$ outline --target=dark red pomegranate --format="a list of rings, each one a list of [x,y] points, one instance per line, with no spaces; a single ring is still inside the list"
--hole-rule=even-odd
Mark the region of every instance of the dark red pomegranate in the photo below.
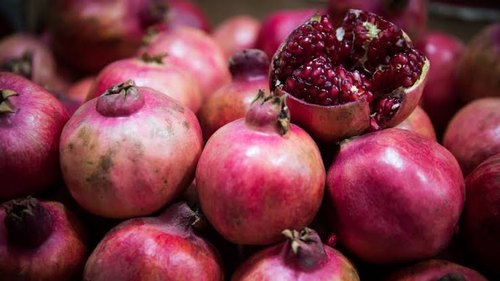
[[[313,9],[309,8],[307,9],[293,9],[279,10],[271,13],[264,18],[257,38],[256,47],[264,51],[270,57],[272,57],[282,43],[293,30],[307,21],[310,17],[319,12],[318,9]]]
[[[482,98],[474,101],[461,108],[455,115],[450,122],[445,132],[443,139],[443,145],[455,156],[459,163],[465,176],[471,172],[474,168],[487,158],[492,155],[500,152],[500,97],[492,97],[488,98]]]
[[[284,230],[283,234],[288,240],[277,245],[266,248],[253,255],[238,268],[231,278],[232,281],[255,280],[265,281],[278,280],[325,280],[356,281],[360,281],[357,271],[348,259],[340,252],[322,243],[321,239],[315,231],[306,227],[303,231],[289,230]]]
[[[418,105],[414,110],[404,121],[394,127],[409,130],[435,141],[437,141],[436,134],[431,120],[425,111]]]
[[[198,115],[203,132],[204,138],[208,139],[217,129],[230,122],[245,116],[253,101],[256,97],[256,93],[261,90],[269,94],[269,81],[268,77],[269,59],[263,51],[256,49],[248,49],[238,52],[233,55],[229,61],[229,67],[232,77],[231,83],[224,85],[206,99],[203,104]]]
[[[472,259],[486,268],[500,275],[500,270],[498,266],[500,263],[500,258],[497,253],[500,251],[500,152],[491,156],[484,161],[469,174],[466,178],[466,200],[461,231],[462,236],[469,251],[472,255]]]
[[[422,35],[426,31],[427,25],[427,0],[372,0],[368,1],[364,0],[328,0],[328,12],[335,18],[342,18],[348,9],[358,9],[377,14],[392,22],[409,34],[411,38],[416,39]]]
[[[287,96],[287,104],[290,109],[292,121],[303,127],[319,142],[330,142],[361,134],[369,130],[376,130],[397,125],[405,119],[417,105],[421,95],[428,67],[428,60],[414,48],[410,40],[400,28],[376,15],[358,10],[349,10],[341,23],[337,24],[327,15],[317,15],[293,31],[273,57],[270,84],[271,90]]]
[[[463,51],[464,45],[462,41],[453,35],[436,31],[429,31],[415,42],[415,47],[425,55],[429,60],[432,66],[429,70],[426,82],[420,103],[431,119],[439,135],[442,136],[449,121],[462,105],[458,94],[457,71],[457,66]]]
[[[478,272],[474,270],[458,264],[445,260],[431,259],[404,268],[398,271],[393,273],[388,277],[383,280],[388,281],[428,281],[432,280],[441,281],[489,281]]]
[[[194,77],[187,72],[176,66],[164,61],[166,54],[151,54],[145,53],[138,57],[129,58],[116,61],[108,65],[102,69],[95,79],[94,85],[88,94],[86,99],[89,100],[105,93],[107,89],[113,86],[129,79],[133,79],[137,86],[143,86],[152,88],[167,95],[175,99],[196,113],[200,107],[202,97],[197,83]]]
[[[260,20],[250,15],[243,14],[230,17],[222,22],[215,28],[211,34],[215,41],[220,45],[224,52],[226,58],[228,59],[237,52],[247,49],[255,48],[257,39],[261,26]]]
[[[453,155],[438,143],[409,131],[396,128],[390,128],[343,141],[335,158],[327,173],[327,193],[332,224],[335,228],[340,243],[349,251],[365,262],[380,264],[400,263],[433,257],[448,245],[455,231],[463,206],[465,197],[464,180],[458,164]]]
[[[8,200],[20,197],[39,193],[48,189],[60,181],[59,158],[59,140],[62,129],[69,117],[63,105],[51,94],[47,90],[31,81],[12,73],[0,72],[0,177],[2,181],[0,188],[0,201]]]
[[[90,213],[109,218],[127,218],[150,214],[157,211],[183,192],[193,180],[197,161],[201,153],[203,141],[199,124],[194,113],[177,101],[155,90],[145,87],[137,87],[132,80],[110,87],[104,95],[86,102],[78,109],[65,126],[61,136],[60,149],[61,169],[67,187],[78,204]]]
[[[281,231],[286,228],[301,229],[308,225],[313,219],[320,206],[323,195],[325,175],[325,170],[318,147],[307,133],[299,127],[289,123],[289,115],[282,97],[267,96],[261,91],[244,117],[227,124],[214,133],[207,142],[198,163],[196,171],[196,187],[202,211],[213,226],[224,238],[236,244],[268,245],[282,239]]]
[[[16,281],[26,280],[49,281],[68,281],[79,280],[87,257],[87,249],[83,227],[75,215],[63,205],[57,202],[47,201],[39,201],[34,198],[29,197],[24,199],[18,199],[5,202],[0,209],[0,275],[3,280]]]
[[[186,203],[176,203],[168,208],[157,217],[149,217],[137,218],[125,221],[112,229],[97,246],[86,263],[83,281],[136,280],[181,280],[220,281],[224,280],[224,274],[218,253],[209,243],[195,233],[193,227],[199,219],[195,212],[189,208]]]

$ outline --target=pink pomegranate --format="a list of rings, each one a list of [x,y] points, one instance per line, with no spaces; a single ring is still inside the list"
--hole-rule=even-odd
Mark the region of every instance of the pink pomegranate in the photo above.
[[[194,178],[195,167],[201,152],[203,141],[199,124],[193,112],[173,99],[150,88],[136,86],[132,80],[110,87],[102,96],[87,102],[78,109],[68,122],[62,133],[60,146],[61,164],[64,180],[74,199],[87,211],[100,216],[112,218],[126,218],[150,214],[158,210],[185,190]]]
[[[257,38],[256,47],[264,51],[270,57],[272,57],[282,43],[293,30],[305,22],[316,13],[321,12],[317,9],[313,9],[309,8],[307,9],[293,9],[279,10],[271,13],[264,18]]]
[[[464,180],[458,164],[453,155],[438,143],[409,131],[396,128],[390,128],[343,141],[340,145],[340,149],[327,173],[327,193],[331,211],[331,222],[334,226],[340,243],[349,251],[365,262],[380,264],[402,263],[432,257],[445,248],[449,243],[457,226],[465,198]]]
[[[500,270],[498,266],[500,263],[500,258],[497,253],[500,251],[500,164],[500,152],[489,157],[471,172],[466,178],[466,194],[467,198],[463,218],[463,224],[461,228],[462,236],[469,251],[472,255],[473,259],[493,272],[500,274]]]
[[[195,280],[206,281],[210,280],[219,281],[224,280],[224,275],[218,254],[214,248],[202,238],[196,234],[193,228],[199,218],[185,203],[176,203],[168,208],[157,217],[150,217],[136,218],[125,221],[111,230],[97,246],[89,258],[85,266],[83,281],[136,280]]]
[[[63,94],[70,99],[80,102],[82,105],[86,100],[87,96],[90,90],[93,86],[95,80],[95,76],[89,76],[80,79],[72,84]]]
[[[306,227],[303,231],[289,230],[284,230],[282,234],[286,236],[287,241],[260,251],[251,257],[238,268],[231,279],[232,281],[255,280],[269,281],[274,280],[325,280],[356,281],[360,280],[356,270],[349,260],[340,252],[322,243],[321,239],[315,231]]]
[[[478,272],[474,270],[458,264],[445,260],[431,259],[404,268],[392,274],[384,280],[389,281],[427,281],[431,280],[442,281],[487,281],[487,279]]]
[[[500,21],[489,25],[484,28],[478,33],[474,37],[467,45],[458,63],[457,76],[459,94],[463,101],[468,102],[478,98],[489,97],[500,97]]]
[[[60,181],[59,158],[59,140],[62,129],[69,117],[63,105],[45,89],[31,81],[12,73],[0,72],[0,176],[3,180],[0,189],[0,201],[8,200],[45,191]]]
[[[176,66],[170,63],[164,62],[165,54],[151,54],[145,53],[139,57],[129,58],[116,61],[106,66],[97,76],[93,87],[89,92],[86,99],[88,100],[101,95],[109,88],[113,86],[129,79],[133,79],[137,86],[143,86],[152,88],[167,95],[177,100],[194,112],[197,112],[201,105],[201,94],[195,79],[188,73]]]
[[[393,24],[374,14],[357,10],[349,10],[341,23],[337,24],[327,15],[316,15],[292,32],[273,57],[270,82],[270,88],[278,94],[287,96],[287,105],[290,109],[292,121],[307,130],[316,141],[326,143],[336,141],[372,130],[395,126],[404,120],[416,108],[422,92],[428,67],[428,60],[414,48],[411,42],[402,30]]]
[[[409,34],[411,38],[417,39],[426,31],[427,25],[427,0],[394,0],[390,1],[384,0],[373,0],[369,1],[361,0],[328,0],[328,10],[333,18],[342,18],[348,9],[357,9],[375,13],[383,17],[392,22]]]
[[[260,30],[261,24],[258,19],[249,15],[238,15],[228,18],[222,22],[213,30],[212,35],[214,39],[221,47],[224,52],[226,58],[228,59],[237,52],[247,49],[255,48],[258,34]]]
[[[163,32],[161,32],[153,36],[148,40],[148,44],[139,50],[139,54],[147,53],[154,54],[164,53],[169,55],[164,60],[165,64],[178,66],[188,72],[198,81],[203,97],[207,97],[224,84],[228,84],[231,78],[227,67],[227,63],[222,49],[208,34],[200,30],[192,28],[185,27]]]
[[[436,134],[431,120],[425,111],[418,105],[414,110],[404,121],[394,127],[409,130],[435,141],[437,141]]]
[[[487,158],[492,155],[500,152],[500,97],[492,97],[488,98],[482,98],[469,103],[458,111],[450,122],[445,132],[443,139],[443,144],[447,149],[451,151],[458,161],[465,176],[471,172],[474,168]]]
[[[196,186],[202,211],[214,228],[226,239],[237,244],[265,245],[277,242],[282,239],[281,231],[286,228],[301,229],[311,222],[320,206],[323,195],[325,175],[325,170],[318,147],[307,133],[296,125],[290,123],[287,109],[282,98],[275,96],[267,96],[261,91],[244,117],[227,124],[214,133],[207,142],[198,163],[196,171]]]
[[[432,66],[429,70],[426,84],[424,88],[420,103],[423,108],[429,115],[439,135],[442,136],[448,123],[461,106],[459,98],[456,73],[458,62],[462,54],[464,47],[463,42],[459,39],[450,34],[436,31],[429,31],[415,42],[415,47],[423,53],[429,60]]]
[[[244,117],[252,102],[256,97],[256,93],[260,90],[269,93],[269,87],[268,71],[269,67],[269,59],[263,51],[256,49],[248,49],[234,53],[229,62],[229,67],[232,77],[231,83],[224,85],[206,99],[202,106],[198,115],[203,132],[204,138],[208,139],[217,129],[230,122]]]
[[[39,201],[34,198],[29,197],[24,199],[18,199],[5,202],[0,210],[0,275],[3,280],[18,281],[16,280],[59,281],[68,281],[79,280],[87,257],[87,249],[83,227],[75,215],[63,205],[57,202],[47,201]]]

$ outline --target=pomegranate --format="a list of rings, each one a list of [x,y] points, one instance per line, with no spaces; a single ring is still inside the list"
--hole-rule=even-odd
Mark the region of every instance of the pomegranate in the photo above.
[[[256,49],[248,49],[234,53],[229,62],[229,67],[232,77],[231,83],[224,85],[206,99],[202,106],[198,115],[205,139],[208,139],[217,129],[230,122],[244,117],[252,102],[255,98],[255,93],[261,90],[269,93],[269,81],[268,77],[269,59],[263,51]]]
[[[470,173],[473,169],[488,157],[492,155],[500,152],[500,97],[491,97],[489,98],[482,98],[474,101],[461,108],[455,115],[450,122],[445,132],[443,139],[443,144],[447,149],[451,151],[458,161],[465,176]]]
[[[492,96],[500,97],[500,21],[487,26],[477,33],[467,45],[458,63],[457,75],[458,87],[460,96],[463,101],[468,102],[475,99]]]
[[[195,115],[190,110],[173,99],[151,88],[135,86],[134,81],[130,80],[107,89],[105,94],[82,105],[66,124],[62,133],[60,146],[61,164],[64,180],[74,199],[88,212],[108,218],[126,218],[150,214],[158,210],[187,188],[194,177],[195,167],[201,151],[203,142],[200,127]]]
[[[229,123],[217,130],[208,140],[200,157],[196,171],[196,187],[201,207],[208,220],[223,237],[236,244],[266,245],[282,240],[281,231],[286,228],[301,229],[308,225],[313,219],[320,206],[323,195],[325,176],[325,170],[318,147],[307,133],[299,127],[289,123],[289,115],[282,97],[267,96],[261,91],[244,117]]]
[[[500,275],[500,270],[498,266],[500,263],[500,257],[497,255],[500,250],[500,152],[491,156],[484,161],[466,177],[466,194],[467,198],[463,218],[463,224],[461,228],[462,236],[469,251],[472,255],[474,260],[490,270]]]
[[[80,222],[74,214],[63,205],[57,202],[49,201],[39,201],[34,198],[29,197],[22,199],[18,199],[5,202],[0,210],[0,275],[3,280],[9,280],[13,281],[22,280],[53,281],[53,280],[66,281],[79,280],[87,257],[87,249],[84,230]]]
[[[89,76],[80,79],[72,84],[63,94],[70,99],[74,100],[82,104],[86,101],[87,96],[90,90],[93,86],[95,80],[95,76]]]
[[[431,119],[434,126],[441,137],[448,123],[461,106],[458,93],[456,71],[459,60],[464,48],[462,41],[456,37],[446,33],[435,31],[429,31],[415,42],[415,47],[423,53],[429,60],[432,66],[429,70],[427,80],[423,92],[421,100],[421,105],[428,114]]]
[[[263,21],[257,38],[256,47],[264,51],[270,57],[272,57],[282,43],[291,32],[310,18],[310,17],[319,12],[318,9],[309,8],[307,9],[292,9],[280,10],[270,13]]]
[[[410,35],[410,37],[415,39],[421,36],[426,31],[427,25],[427,0],[373,0],[369,1],[361,0],[328,0],[328,10],[333,18],[342,18],[345,13],[348,9],[358,9],[374,13],[379,15],[394,23]]]
[[[247,49],[255,48],[258,34],[260,30],[261,24],[257,18],[249,15],[237,15],[226,19],[222,22],[213,30],[212,35],[214,39],[221,47],[224,52],[226,58],[228,59],[237,52]]]
[[[414,110],[404,121],[394,127],[409,130],[435,141],[437,141],[436,134],[432,123],[429,117],[425,111],[418,105]]]
[[[214,248],[202,238],[196,234],[193,228],[199,218],[185,203],[176,203],[168,208],[157,217],[147,217],[130,219],[113,228],[98,245],[89,258],[85,266],[83,281],[134,280],[225,280],[218,254]]]
[[[154,54],[164,53],[169,55],[164,60],[165,64],[178,66],[188,72],[198,81],[202,95],[206,98],[221,86],[230,82],[231,78],[223,52],[220,46],[206,33],[197,29],[185,27],[159,33],[148,38],[148,44],[139,50],[139,54],[147,53]]]
[[[395,128],[390,128],[343,141],[340,145],[340,149],[327,173],[327,194],[331,211],[331,221],[338,235],[339,242],[360,259],[366,262],[380,264],[400,263],[433,257],[445,248],[451,240],[455,230],[463,207],[465,190],[463,177],[458,164],[452,154],[436,142],[406,130]]]
[[[431,280],[442,281],[487,281],[487,279],[478,272],[474,270],[455,263],[444,260],[431,259],[407,267],[395,272],[385,279],[387,281],[427,281]]]
[[[187,26],[203,30],[203,31],[208,32],[211,30],[211,25],[207,16],[199,6],[194,2],[190,0],[145,0],[150,2],[154,6],[160,7],[160,13],[159,15],[163,17],[165,26],[166,24],[168,28],[175,28],[180,27]],[[162,16],[161,12],[165,13]]]
[[[175,65],[163,62],[165,55],[161,54],[151,54],[145,53],[141,56],[136,58],[129,58],[116,61],[105,67],[98,75],[95,80],[94,86],[89,92],[87,99],[88,100],[101,95],[109,88],[121,82],[132,79],[137,86],[147,86],[165,94],[177,100],[196,113],[201,105],[201,94],[194,78],[189,74]]]
[[[283,230],[283,234],[288,240],[277,245],[272,246],[260,251],[251,257],[240,266],[231,278],[232,281],[249,280],[323,280],[358,281],[360,280],[356,270],[349,260],[340,252],[322,243],[320,238],[314,230],[306,228],[301,231],[291,230]]]
[[[374,14],[358,10],[349,10],[341,24],[335,26],[328,15],[316,15],[292,32],[273,57],[270,82],[271,90],[287,96],[287,105],[290,109],[293,122],[303,127],[319,142],[332,142],[373,130],[394,126],[403,121],[416,107],[421,95],[429,63],[426,57],[413,48],[412,43],[402,30],[393,24]]]
[[[59,161],[59,154],[58,150],[60,134],[69,117],[67,112],[59,101],[45,89],[31,81],[12,73],[0,72],[0,176],[3,180],[0,189],[0,201],[2,201],[39,193],[48,189],[60,180]]]

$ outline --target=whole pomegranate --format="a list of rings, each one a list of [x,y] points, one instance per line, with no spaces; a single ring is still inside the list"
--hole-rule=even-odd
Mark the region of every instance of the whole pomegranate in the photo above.
[[[500,258],[497,254],[500,250],[500,153],[491,156],[484,161],[469,174],[466,178],[466,194],[467,198],[463,218],[463,224],[460,229],[466,245],[474,260],[486,268],[500,275],[500,270],[498,266],[500,263]]]
[[[164,31],[150,37],[146,46],[142,47],[137,54],[141,55],[144,53],[155,54],[159,54],[163,53],[168,55],[164,59],[164,64],[178,66],[194,77],[198,83],[203,97],[206,98],[223,85],[229,83],[231,77],[227,67],[227,63],[223,51],[210,35],[198,29],[184,27],[173,30]]]
[[[85,265],[83,281],[107,281],[112,280],[116,281],[137,280],[198,280],[203,281],[207,280],[221,281],[225,279],[218,253],[209,243],[195,233],[193,227],[197,222],[198,218],[195,212],[190,209],[186,203],[176,203],[164,211],[157,217],[150,217],[136,218],[122,222],[111,230],[96,247]]]
[[[269,92],[269,81],[268,77],[269,59],[263,51],[256,49],[245,49],[234,54],[229,61],[229,67],[232,77],[231,83],[224,85],[206,99],[203,104],[198,115],[203,132],[204,138],[208,139],[217,129],[230,122],[244,117],[252,102],[255,98],[255,93],[262,89],[265,92]]]
[[[457,76],[458,87],[460,96],[465,103],[475,99],[486,97],[500,97],[500,21],[487,26],[477,33],[467,45],[458,63]]]
[[[426,33],[415,42],[415,47],[423,53],[429,60],[432,66],[429,70],[426,83],[422,94],[421,103],[422,108],[427,112],[439,135],[441,137],[448,123],[461,106],[460,98],[458,93],[459,89],[457,81],[457,66],[464,48],[463,42],[458,38],[450,34],[436,31],[430,31]]]
[[[239,15],[233,16],[223,21],[214,29],[211,35],[214,39],[221,47],[224,52],[226,58],[228,59],[237,52],[247,49],[255,48],[256,46],[257,37],[261,27],[260,21],[256,18],[250,15]]]
[[[62,281],[68,281],[79,280],[87,257],[87,249],[84,230],[80,222],[73,213],[60,203],[51,201],[40,201],[34,198],[28,198],[12,200],[4,203],[0,209],[0,275],[2,279],[11,281],[24,280],[51,281],[55,280]]]
[[[196,187],[202,211],[214,228],[226,239],[237,244],[264,245],[274,243],[282,239],[281,231],[287,228],[300,229],[308,225],[314,217],[320,206],[323,195],[325,176],[325,170],[318,147],[307,133],[299,127],[290,123],[287,109],[282,98],[275,96],[267,96],[261,91],[244,117],[229,123],[219,129],[209,138],[201,155],[196,170]]]
[[[59,141],[61,132],[69,117],[64,107],[55,97],[42,87],[23,77],[12,73],[0,72],[0,177],[2,181],[0,188],[0,201],[8,200],[45,191],[60,181],[59,156]]]
[[[270,57],[272,57],[282,43],[291,32],[310,18],[310,17],[319,12],[318,9],[309,8],[305,9],[291,9],[279,10],[271,13],[263,19],[256,43],[256,48],[263,50]]]
[[[474,270],[458,264],[445,260],[431,259],[406,267],[393,273],[388,277],[383,280],[388,281],[428,281],[432,280],[441,281],[489,281],[478,272]]]
[[[109,218],[126,218],[150,214],[158,210],[187,188],[194,177],[195,167],[202,149],[203,143],[200,126],[193,112],[173,99],[151,88],[136,86],[131,80],[109,88],[104,94],[85,103],[77,110],[65,126],[61,136],[60,149],[61,167],[65,183],[77,203],[90,213]]]
[[[489,98],[482,98],[474,101],[461,108],[454,116],[450,122],[445,132],[443,139],[443,144],[447,149],[451,151],[458,161],[465,176],[471,172],[474,168],[487,158],[492,155],[500,152],[500,97],[491,97]]]
[[[358,10],[349,10],[341,23],[336,23],[327,15],[315,15],[291,33],[272,59],[270,86],[271,90],[287,96],[287,105],[290,109],[293,122],[303,127],[319,142],[330,142],[361,134],[369,130],[376,130],[387,127],[392,127],[403,121],[416,108],[422,92],[429,63],[425,56],[416,50],[409,39],[402,30],[395,25],[374,14]]]
[[[286,236],[287,240],[277,245],[266,248],[255,254],[237,268],[231,279],[232,281],[253,280],[269,281],[274,280],[312,280],[310,281],[321,280],[358,281],[360,280],[356,270],[349,260],[340,252],[322,243],[321,239],[315,231],[306,227],[301,231],[291,230],[287,229],[282,232]]]
[[[414,110],[404,121],[394,127],[409,130],[435,141],[437,141],[436,134],[432,123],[429,117],[425,111],[418,105]]]
[[[438,143],[409,131],[396,128],[390,128],[343,141],[335,158],[327,173],[327,193],[332,224],[335,228],[340,243],[349,251],[365,262],[381,264],[399,263],[429,258],[437,254],[448,245],[455,231],[463,206],[465,197],[464,180],[458,164],[453,155]]]
[[[374,13],[379,15],[394,23],[411,36],[409,37],[416,39],[426,31],[427,25],[427,0],[373,0],[369,1],[363,0],[328,0],[328,12],[335,18],[342,18],[346,11],[350,9],[358,9]]]
[[[201,94],[195,79],[191,75],[180,68],[174,65],[164,62],[165,54],[151,54],[145,53],[138,57],[129,58],[116,61],[108,65],[102,69],[95,79],[94,85],[88,94],[86,99],[88,100],[101,95],[109,88],[117,84],[130,79],[134,80],[136,86],[143,86],[152,88],[167,95],[177,100],[194,112],[197,112],[201,105]]]

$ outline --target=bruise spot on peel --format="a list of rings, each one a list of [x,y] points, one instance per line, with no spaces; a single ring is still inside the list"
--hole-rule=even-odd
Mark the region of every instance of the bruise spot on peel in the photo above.
[[[78,132],[77,135],[78,138],[81,139],[83,146],[87,146],[90,144],[91,136],[91,132],[89,128],[87,127],[81,127]]]
[[[100,156],[96,169],[85,179],[88,184],[95,188],[101,189],[105,190],[110,188],[113,184],[110,178],[110,171],[114,164],[113,162],[113,158],[116,153],[117,152],[111,149],[105,154]],[[88,164],[94,162],[90,161],[87,161]]]
[[[187,121],[183,121],[182,123],[183,127],[187,130],[190,128],[189,123]]]
[[[173,104],[171,108],[176,111],[182,113],[184,113],[185,110],[184,107],[176,103],[173,103]]]
[[[73,151],[74,147],[74,144],[73,143],[69,143],[68,145],[68,149],[69,151]]]

